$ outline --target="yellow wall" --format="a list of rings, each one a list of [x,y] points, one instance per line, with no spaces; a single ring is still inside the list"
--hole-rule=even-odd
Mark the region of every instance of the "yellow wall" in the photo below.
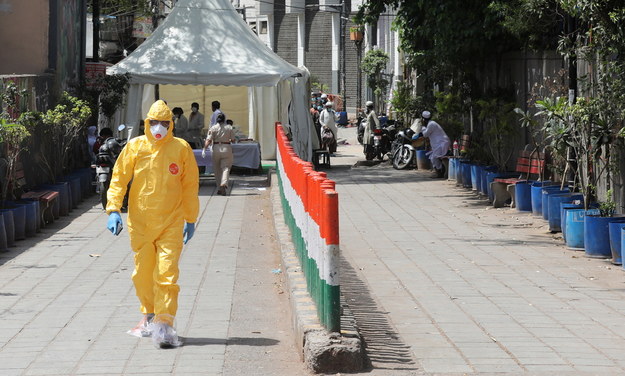
[[[48,56],[49,0],[5,0],[0,2],[0,51],[0,74],[42,74],[48,66]]]
[[[188,118],[191,112],[191,103],[196,102],[200,105],[199,111],[205,115],[205,125],[209,124],[212,113],[211,102],[216,100],[220,102],[221,106],[221,110],[225,113],[227,119],[232,119],[236,127],[245,134],[249,135],[248,87],[222,86],[175,85],[159,85],[159,98],[165,100],[170,108],[180,107],[184,110],[184,115]]]

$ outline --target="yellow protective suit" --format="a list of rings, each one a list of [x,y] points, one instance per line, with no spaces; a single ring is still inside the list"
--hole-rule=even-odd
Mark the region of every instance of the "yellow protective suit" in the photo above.
[[[107,215],[115,211],[119,212],[129,183],[132,181],[129,194],[127,224],[132,248],[135,253],[135,269],[132,277],[143,314],[155,313],[155,322],[163,322],[173,326],[173,319],[176,314],[179,289],[177,282],[179,274],[178,263],[183,245],[183,230],[184,222],[195,223],[199,212],[199,174],[197,164],[192,150],[187,142],[173,136],[173,114],[165,103],[161,99],[152,105],[145,121],[145,135],[131,139],[124,148],[115,164],[108,194]],[[157,140],[151,135],[149,120],[170,120],[170,125],[167,134],[162,140]]]

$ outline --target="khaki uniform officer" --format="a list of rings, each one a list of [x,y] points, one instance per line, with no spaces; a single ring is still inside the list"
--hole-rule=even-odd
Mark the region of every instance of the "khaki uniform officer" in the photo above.
[[[212,149],[212,161],[216,184],[219,184],[218,194],[225,196],[228,188],[229,173],[233,162],[233,157],[231,143],[235,142],[235,134],[231,125],[226,124],[224,114],[220,113],[217,117],[217,123],[209,129],[207,138],[201,155],[204,157],[206,148],[210,145],[214,145]]]

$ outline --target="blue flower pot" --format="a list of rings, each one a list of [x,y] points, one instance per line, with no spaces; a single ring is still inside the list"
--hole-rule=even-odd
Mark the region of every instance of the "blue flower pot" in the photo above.
[[[449,158],[448,171],[448,180],[456,180],[456,167],[457,159],[455,158]]]
[[[548,220],[549,218],[549,210],[548,199],[549,195],[554,194],[558,194],[569,193],[569,188],[561,189],[559,185],[555,185],[553,186],[547,186],[542,188],[542,215],[543,219]]]
[[[8,247],[6,231],[4,221],[4,216],[0,214],[0,252],[4,252],[8,251]]]
[[[596,209],[591,209],[586,212],[584,230],[584,247],[586,256],[596,258],[612,258],[612,253],[610,247],[609,224],[612,222],[620,222],[625,221],[625,217],[601,217]]]
[[[0,212],[2,215],[4,223],[5,233],[8,247],[15,245],[15,228],[13,214],[12,210],[4,209],[0,209]]]
[[[25,237],[32,237],[36,235],[37,229],[37,224],[40,217],[38,215],[38,201],[26,200],[19,201],[14,201],[15,205],[19,205],[24,207],[25,211]]]
[[[82,190],[80,182],[80,177],[76,176],[68,175],[61,179],[59,182],[67,182],[69,186],[69,193],[70,201],[69,203],[70,207],[70,211],[78,206],[78,204],[81,200],[81,190]]]
[[[542,186],[548,186],[552,183],[549,181],[537,181],[532,183],[531,190],[532,214],[538,216],[542,215]]]
[[[471,166],[471,189],[474,191],[479,191],[479,185],[478,187],[480,174],[479,171],[479,166],[474,164],[472,165]]]
[[[462,179],[463,187],[471,189],[472,187],[472,164],[466,162],[462,164],[463,177]]]
[[[14,240],[22,240],[26,238],[26,211],[25,207],[21,205],[17,205],[9,201],[4,203],[6,209],[11,211],[13,215],[14,233]]]
[[[610,246],[612,257],[612,263],[616,265],[622,265],[621,245],[622,247],[622,231],[625,226],[625,221],[623,222],[609,222],[609,232]]]
[[[531,189],[532,181],[522,181],[515,184],[515,203],[517,211],[532,211],[531,196]]]
[[[554,194],[556,193],[548,195],[549,220],[549,230],[553,233],[562,231],[562,203],[570,203],[574,200],[583,200],[583,195],[579,194],[569,193]]]
[[[566,210],[566,246],[571,249],[578,250],[584,250],[584,220],[586,212],[587,211],[583,208],[576,209],[573,208]]]

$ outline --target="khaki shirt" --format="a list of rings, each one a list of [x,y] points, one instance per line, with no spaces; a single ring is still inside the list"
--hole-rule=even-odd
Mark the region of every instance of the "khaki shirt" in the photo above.
[[[235,142],[235,134],[233,129],[231,125],[225,124],[218,124],[211,126],[208,133],[208,139],[214,143],[219,142],[219,143],[226,142]]]

